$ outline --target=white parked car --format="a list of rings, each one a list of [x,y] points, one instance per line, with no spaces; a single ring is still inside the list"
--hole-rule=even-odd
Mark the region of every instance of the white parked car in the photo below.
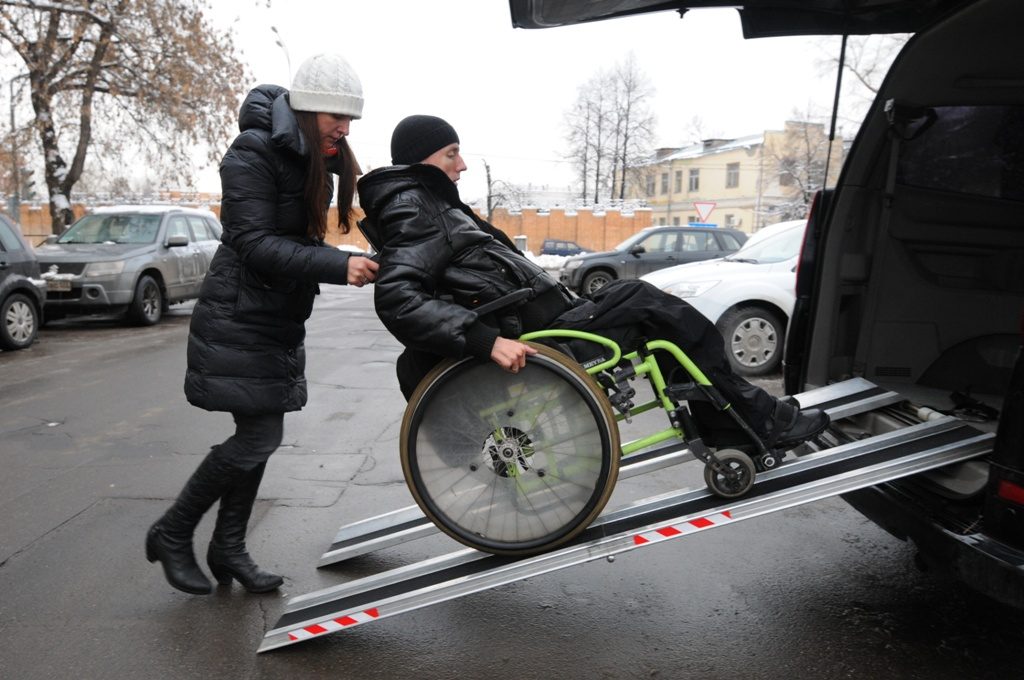
[[[640,278],[663,290],[686,300],[716,325],[726,342],[727,353],[736,373],[747,376],[758,376],[776,371],[781,360],[786,330],[795,302],[795,270],[807,220],[797,220],[772,225],[756,233],[740,250],[724,258],[675,266],[650,273]]]

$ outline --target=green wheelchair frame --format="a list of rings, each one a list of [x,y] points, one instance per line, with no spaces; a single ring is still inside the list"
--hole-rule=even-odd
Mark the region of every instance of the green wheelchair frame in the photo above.
[[[554,329],[528,333],[519,338],[538,350],[517,374],[506,372],[492,362],[471,358],[443,361],[423,379],[409,401],[401,427],[400,448],[404,477],[418,505],[441,530],[470,547],[496,554],[519,556],[547,551],[576,537],[601,513],[616,483],[619,459],[668,441],[680,441],[704,464],[704,481],[713,493],[726,499],[741,496],[751,488],[757,470],[768,470],[782,461],[780,452],[770,450],[734,410],[695,363],[676,345],[664,340],[649,340],[625,356],[615,341],[590,332]],[[695,400],[706,401],[729,417],[748,442],[747,452],[727,447],[716,451],[704,443],[688,405]],[[620,444],[618,423],[659,407],[668,415],[669,427],[632,441]],[[583,365],[568,355],[562,342],[577,340],[602,346],[602,356]],[[684,369],[688,380],[668,385],[655,352],[666,352]],[[655,396],[635,406],[632,380],[646,377]]]

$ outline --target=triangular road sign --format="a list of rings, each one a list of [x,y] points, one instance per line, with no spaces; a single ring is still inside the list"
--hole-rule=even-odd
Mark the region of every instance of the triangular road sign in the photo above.
[[[704,202],[696,201],[692,203],[698,214],[699,220],[701,222],[708,222],[708,218],[710,214],[716,206],[716,202]]]

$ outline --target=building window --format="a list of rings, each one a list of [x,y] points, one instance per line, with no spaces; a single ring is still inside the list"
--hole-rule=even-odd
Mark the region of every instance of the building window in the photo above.
[[[675,171],[674,186],[674,192],[678,193],[682,192],[682,180],[683,174],[681,170]]]
[[[655,194],[655,179],[653,175],[648,175],[646,178],[646,195],[649,197],[653,197]]]
[[[666,224],[666,220],[663,216],[662,218],[659,218],[659,226],[665,226]]]
[[[726,167],[726,188],[735,188],[739,186],[739,163],[729,163]]]
[[[686,219],[688,219],[688,223],[693,224],[699,223],[699,219],[697,215],[691,215]]]
[[[727,228],[736,228],[736,219],[734,214],[726,214],[725,217],[724,226]]]
[[[699,169],[694,168],[689,170],[688,192],[695,192],[699,190]]]
[[[779,169],[778,182],[780,186],[791,186],[795,184],[795,177],[792,171],[795,167],[796,163],[795,159],[791,157],[784,157],[779,163]]]
[[[667,172],[666,173],[662,173],[661,178],[661,194],[665,194],[668,193],[669,180],[669,176]]]
[[[680,218],[678,217],[673,217],[673,226],[680,226]]]

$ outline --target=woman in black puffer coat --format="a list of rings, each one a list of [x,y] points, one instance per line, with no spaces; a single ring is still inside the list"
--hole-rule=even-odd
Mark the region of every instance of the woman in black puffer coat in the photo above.
[[[213,587],[196,562],[192,545],[193,529],[218,498],[220,507],[206,562],[219,583],[228,585],[234,577],[250,592],[268,592],[283,584],[280,576],[258,569],[244,546],[247,525],[267,460],[282,442],[284,413],[300,410],[307,402],[303,323],[309,317],[320,282],[361,286],[375,279],[376,262],[325,245],[327,211],[333,194],[329,173],[338,174],[338,222],[346,232],[356,181],[356,164],[345,139],[351,121],[361,116],[363,98],[359,79],[344,59],[335,55],[318,55],[304,62],[297,71],[290,91],[269,84],[252,89],[240,109],[240,133],[221,161],[223,235],[191,318],[185,391],[188,402],[207,410],[231,412],[236,425],[235,434],[213,448],[195,471],[170,509],[150,528],[146,541],[147,559],[161,562],[169,584],[193,595],[210,593]]]

